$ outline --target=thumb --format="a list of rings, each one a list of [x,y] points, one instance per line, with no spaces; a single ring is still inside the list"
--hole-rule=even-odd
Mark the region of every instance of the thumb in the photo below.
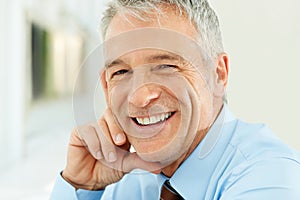
[[[160,173],[162,169],[162,165],[158,162],[149,162],[145,161],[138,156],[137,153],[129,153],[124,157],[123,161],[122,166],[124,172],[129,172],[133,170],[134,169],[141,169],[154,173]]]

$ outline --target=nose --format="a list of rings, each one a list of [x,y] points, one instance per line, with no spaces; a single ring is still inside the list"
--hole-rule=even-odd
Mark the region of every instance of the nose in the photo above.
[[[141,107],[139,108],[145,107],[151,103],[152,102],[159,98],[161,92],[158,88],[152,87],[148,85],[144,85],[134,91],[130,97],[129,95],[129,103],[133,104],[136,107]]]

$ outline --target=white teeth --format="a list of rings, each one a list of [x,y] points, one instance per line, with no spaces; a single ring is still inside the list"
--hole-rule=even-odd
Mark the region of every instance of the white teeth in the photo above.
[[[161,121],[163,121],[169,118],[172,114],[170,111],[169,113],[167,113],[155,116],[141,118],[139,117],[135,118],[138,123],[142,125],[149,125],[157,123]]]
[[[150,123],[150,119],[149,118],[144,118],[143,123],[143,124],[148,125]]]
[[[165,118],[165,114],[161,114],[160,119],[162,122]]]
[[[150,119],[150,124],[156,123],[157,121],[156,117],[155,116],[151,116]],[[158,121],[159,121],[159,120],[158,119]]]
[[[142,122],[143,119],[139,118],[136,118],[136,119],[139,124],[143,124],[143,120]]]

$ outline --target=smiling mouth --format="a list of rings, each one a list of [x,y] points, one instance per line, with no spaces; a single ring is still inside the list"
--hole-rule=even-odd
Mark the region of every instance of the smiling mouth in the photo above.
[[[165,113],[151,116],[145,117],[139,117],[131,118],[137,125],[142,126],[146,126],[158,124],[164,122],[174,115],[176,113],[174,112],[167,112],[169,113]]]

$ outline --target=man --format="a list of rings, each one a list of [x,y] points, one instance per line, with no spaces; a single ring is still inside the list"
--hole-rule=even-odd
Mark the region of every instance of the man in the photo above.
[[[68,153],[67,166],[58,178],[50,199],[220,199],[224,200],[241,199],[300,199],[300,160],[297,153],[279,141],[266,126],[259,124],[248,124],[235,118],[225,103],[225,91],[228,80],[228,55],[224,53],[218,19],[206,0],[113,0],[106,12],[102,24],[105,41],[106,65],[100,76],[108,107],[101,119],[93,124],[89,124],[74,129],[71,135]],[[135,151],[131,151],[131,146]]]

